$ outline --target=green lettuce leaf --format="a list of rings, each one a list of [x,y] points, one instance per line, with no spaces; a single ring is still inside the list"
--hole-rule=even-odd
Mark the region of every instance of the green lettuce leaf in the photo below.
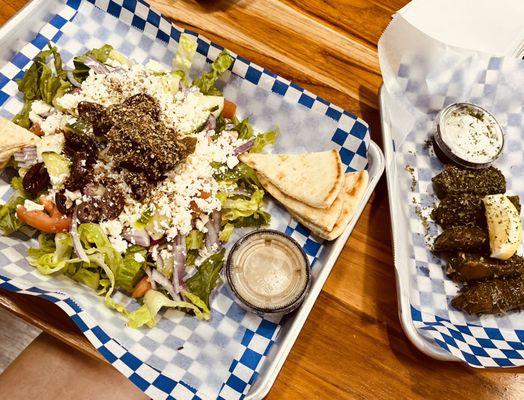
[[[232,169],[227,169],[223,172],[215,174],[215,177],[221,186],[226,186],[234,184],[238,187],[248,191],[248,192],[252,192],[257,189],[261,188],[261,186],[254,170],[245,163],[241,162]]]
[[[228,242],[233,232],[235,227],[234,225],[230,223],[226,223],[222,228],[219,234],[219,240],[223,243],[224,243]]]
[[[13,119],[13,122],[18,125],[26,129],[30,129],[32,124],[29,115],[32,108],[33,100],[30,100],[26,101],[23,108],[21,112],[16,115]]]
[[[250,216],[257,212],[263,205],[264,191],[260,189],[254,192],[250,199],[240,196],[226,197],[220,196],[219,199],[222,204],[222,221],[232,221],[239,217],[245,217]]]
[[[100,283],[100,272],[91,271],[86,268],[81,268],[73,274],[71,276],[72,279],[89,287],[94,290],[98,290]]]
[[[107,308],[113,309],[127,317],[129,313],[123,305],[116,302],[111,296],[115,289],[115,282],[116,282],[114,273],[111,267],[107,263],[106,265],[104,254],[100,253],[95,253],[88,256],[90,260],[90,262],[95,264],[101,268],[105,273],[110,282],[109,288],[107,290],[105,294],[105,304]]]
[[[22,205],[26,199],[30,198],[29,194],[24,190],[21,177],[13,177],[10,184],[15,191],[6,204],[0,206],[0,231],[5,235],[9,235],[20,229],[24,225],[22,221],[20,221],[16,215],[16,209],[18,205]]]
[[[116,276],[116,286],[120,288],[120,287],[129,292],[133,289],[143,275],[144,268],[146,261],[147,250],[141,246],[133,245],[126,250],[123,261],[118,270]],[[135,258],[136,254],[140,254],[145,260],[139,263]]]
[[[189,292],[201,299],[209,309],[209,297],[211,293],[217,285],[224,262],[225,249],[222,249],[219,253],[215,254],[204,260],[198,269],[197,273],[185,281]]]
[[[42,275],[49,275],[64,270],[70,263],[76,263],[80,261],[78,258],[71,258],[73,250],[73,246],[71,236],[67,233],[56,233],[54,240],[54,244],[51,238],[43,234],[40,234],[39,239],[40,248],[29,249],[29,263],[37,269]]]
[[[186,260],[185,264],[186,268],[191,267],[195,265],[195,262],[198,257],[199,251],[197,250],[188,250],[187,253]]]
[[[73,75],[78,82],[82,82],[89,76],[89,72],[90,68],[85,65],[85,62],[88,57],[90,57],[101,63],[106,63],[112,51],[114,50],[112,46],[108,44],[106,44],[100,48],[90,50],[86,52],[82,55],[74,58],[73,61],[75,68],[73,71]]]
[[[15,116],[13,121],[23,127],[29,128],[31,124],[28,116],[31,109],[31,103],[35,100],[42,100],[49,104],[54,104],[56,99],[62,96],[73,88],[72,84],[67,80],[67,72],[63,69],[62,60],[57,48],[49,44],[48,50],[45,50],[35,57],[32,64],[24,74],[23,78],[18,81],[18,85],[19,91],[23,93],[25,104],[22,112]],[[47,62],[48,57],[53,57],[54,72]]]
[[[192,230],[186,238],[186,248],[189,250],[198,250],[202,248],[203,248],[204,242],[204,234],[201,232],[197,230]]]
[[[233,58],[230,56],[226,50],[223,50],[212,64],[211,67],[211,71],[203,74],[202,76],[193,80],[193,86],[197,86],[203,94],[210,95],[222,95],[221,91],[214,86],[216,82],[225,71],[229,69],[233,62]]]
[[[262,152],[265,147],[269,144],[274,144],[278,135],[278,131],[273,130],[262,134],[257,135],[255,138],[253,147],[250,149],[250,153],[258,153]]]
[[[192,303],[184,301],[175,301],[170,299],[160,292],[153,290],[149,290],[145,295],[143,300],[144,304],[138,309],[128,314],[128,326],[132,328],[138,328],[147,325],[148,327],[152,327],[156,325],[156,317],[161,309],[164,307],[181,309],[185,309],[193,311],[198,319],[209,319],[209,308],[202,309]]]
[[[189,73],[193,59],[197,49],[197,42],[191,39],[191,36],[185,34],[181,34],[180,40],[177,52],[173,60],[173,71],[179,71],[184,74],[180,78],[184,80]]]
[[[236,124],[236,129],[239,135],[239,139],[246,140],[251,139],[253,136],[253,128],[248,119],[246,118]]]

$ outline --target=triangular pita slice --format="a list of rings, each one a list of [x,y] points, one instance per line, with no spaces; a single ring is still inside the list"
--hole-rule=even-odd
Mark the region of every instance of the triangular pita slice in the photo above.
[[[36,144],[40,138],[28,130],[19,126],[8,120],[0,117],[0,170],[6,167],[14,153],[25,147]]]
[[[341,213],[343,204],[343,191],[341,190],[331,206],[328,208],[317,208],[311,207],[293,198],[288,196],[283,193],[266,179],[264,176],[259,174],[258,177],[261,184],[267,192],[284,206],[292,213],[299,215],[304,219],[317,226],[328,231],[332,230]]]
[[[330,151],[292,155],[282,154],[259,154],[245,153],[239,158],[261,175],[266,177],[268,181],[284,194],[312,207],[321,208],[326,208],[330,207],[340,192],[343,181],[343,171],[339,153],[335,150]]]
[[[353,217],[358,207],[368,185],[368,175],[367,171],[358,171],[360,172],[349,173],[345,175],[344,198],[343,208],[338,220],[332,230],[328,231],[318,226],[311,223],[300,216],[292,213],[292,216],[299,222],[311,230],[312,233],[327,240],[333,240],[337,238],[342,234]]]

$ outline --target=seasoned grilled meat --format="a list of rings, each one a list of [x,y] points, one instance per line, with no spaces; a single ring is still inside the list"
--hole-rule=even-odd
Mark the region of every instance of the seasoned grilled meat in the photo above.
[[[484,205],[482,200],[483,196],[475,194],[462,194],[458,195],[450,195],[445,198],[432,210],[431,217],[440,225],[445,229],[457,226],[479,226],[484,227],[487,225],[485,215]],[[516,207],[519,212],[521,208],[518,196],[507,196]]]
[[[436,239],[434,243],[434,251],[439,252],[449,252],[462,250],[463,251],[481,251],[489,247],[489,236],[487,231],[482,228],[474,226],[464,226],[460,227],[454,227],[444,230]]]
[[[505,178],[501,171],[493,167],[477,170],[461,169],[452,165],[446,165],[443,171],[432,179],[433,184],[436,195],[441,199],[449,195],[469,193],[483,195],[503,193],[506,191],[506,183]]]
[[[496,278],[520,276],[524,271],[524,258],[520,256],[516,255],[505,261],[494,259],[484,255],[479,254],[459,253],[448,259],[448,263],[447,272],[448,276],[456,282],[465,282],[490,279]]]
[[[469,284],[463,288],[459,296],[452,300],[452,306],[470,314],[483,314],[504,312],[520,308],[524,305],[524,279],[520,277],[505,279],[496,279],[492,281]]]

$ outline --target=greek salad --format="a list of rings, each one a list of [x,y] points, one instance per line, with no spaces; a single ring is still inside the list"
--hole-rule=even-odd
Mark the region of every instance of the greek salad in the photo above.
[[[10,165],[17,172],[10,182],[15,192],[0,210],[0,228],[6,236],[26,225],[39,231],[39,247],[29,249],[29,263],[44,275],[63,274],[104,296],[106,306],[124,314],[130,327],[155,326],[161,308],[175,308],[202,319],[210,319],[210,295],[220,282],[220,273],[224,263],[224,246],[236,228],[257,227],[269,224],[271,216],[263,209],[265,193],[254,171],[238,159],[239,154],[261,152],[266,145],[274,143],[278,132],[255,133],[248,120],[237,120],[236,105],[225,98],[215,84],[233,63],[233,58],[223,50],[208,71],[190,80],[190,69],[197,45],[192,37],[183,34],[171,69],[153,60],[144,65],[129,59],[108,44],[75,57],[69,68],[62,61],[59,50],[51,45],[37,56],[17,84],[26,104],[12,122],[34,133],[37,140],[15,153]],[[131,307],[114,300],[116,291],[128,293],[140,306]]]

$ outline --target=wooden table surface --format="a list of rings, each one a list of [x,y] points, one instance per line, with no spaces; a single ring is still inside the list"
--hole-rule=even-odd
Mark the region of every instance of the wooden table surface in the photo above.
[[[322,291],[268,398],[273,399],[366,399],[370,398],[451,399],[513,399],[524,398],[524,369],[490,370],[476,370],[459,363],[435,361],[419,352],[405,336],[399,323],[390,232],[390,222],[385,178],[382,178]],[[403,0],[156,0],[151,2],[178,25],[192,29],[247,58],[293,81],[332,102],[364,118],[370,124],[373,141],[381,142],[378,105],[378,91],[381,81],[377,55],[377,41],[390,20],[390,16],[408,1]],[[45,301],[1,291],[0,305],[53,335],[96,357],[100,357],[64,314]],[[27,2],[23,0],[0,0],[0,23],[4,22]]]

